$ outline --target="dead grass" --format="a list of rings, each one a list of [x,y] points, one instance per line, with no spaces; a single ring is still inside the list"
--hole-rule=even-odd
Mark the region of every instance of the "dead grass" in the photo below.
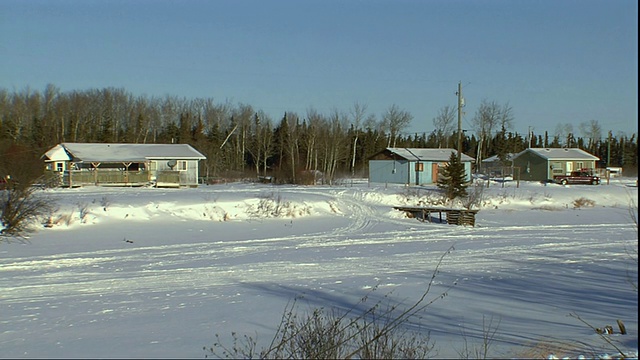
[[[595,201],[583,197],[576,199],[573,201],[573,205],[574,209],[589,207],[594,207],[595,205]]]
[[[551,339],[525,345],[520,350],[515,352],[511,357],[518,359],[548,359],[552,357],[560,359],[565,358],[569,358],[571,353],[572,354],[576,352],[576,348],[568,343],[562,343]]]

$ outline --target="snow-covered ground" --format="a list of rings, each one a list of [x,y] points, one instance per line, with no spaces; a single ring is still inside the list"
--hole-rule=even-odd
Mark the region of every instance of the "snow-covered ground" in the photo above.
[[[411,330],[429,332],[435,344],[434,357],[459,357],[467,349],[480,348],[490,320],[496,332],[490,350],[490,357],[526,357],[532,347],[553,356],[620,356],[600,336],[570,313],[597,327],[612,325],[617,332],[607,337],[622,350],[637,358],[638,336],[638,273],[637,184],[636,179],[622,178],[597,186],[580,185],[566,186],[521,182],[494,183],[484,189],[475,227],[423,222],[409,218],[392,206],[431,204],[439,197],[436,188],[392,186],[350,180],[339,186],[282,186],[248,183],[219,184],[190,189],[108,188],[91,187],[45,191],[58,207],[50,228],[41,228],[25,242],[0,243],[0,356],[6,358],[203,358],[219,333],[224,340],[233,332],[250,335],[265,346],[271,339],[287,303],[297,297],[300,312],[318,307],[346,309],[362,305],[358,301],[368,293],[373,300],[385,297],[401,308],[411,305],[425,291],[439,259],[448,251],[428,298],[438,300],[410,323]],[[619,335],[616,319],[623,321],[629,334]],[[568,353],[557,349],[574,349]]]

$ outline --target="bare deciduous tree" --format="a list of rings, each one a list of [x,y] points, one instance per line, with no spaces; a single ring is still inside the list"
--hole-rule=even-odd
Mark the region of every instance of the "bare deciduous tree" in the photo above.
[[[384,125],[385,124],[389,131],[389,136],[387,146],[390,147],[395,147],[397,138],[403,130],[407,128],[410,124],[413,117],[409,112],[402,110],[395,104],[391,105],[383,116]]]
[[[352,123],[355,134],[354,135],[354,139],[352,151],[351,166],[351,173],[352,177],[355,176],[356,156],[356,152],[360,129],[361,125],[364,120],[366,116],[367,106],[356,102],[353,106],[350,113],[352,118]]]
[[[439,110],[438,114],[433,120],[433,124],[435,129],[435,133],[439,148],[449,148],[449,139],[455,128],[455,124],[456,110],[452,107],[447,105]]]
[[[569,123],[557,123],[555,131],[555,135],[558,139],[558,141],[562,143],[565,147],[572,147],[573,129],[573,125]]]
[[[512,127],[513,117],[511,108],[507,103],[503,106],[498,105],[496,102],[489,102],[483,99],[473,119],[474,127],[478,136],[478,148],[476,154],[477,165],[479,166],[482,160],[491,150],[491,139],[497,129],[509,129]]]
[[[330,181],[334,179],[338,163],[344,161],[348,158],[349,150],[349,142],[345,139],[348,121],[348,117],[342,114],[335,108],[329,116],[326,126],[322,132],[322,140],[323,145],[321,150],[322,155],[324,178]]]
[[[319,148],[318,139],[320,130],[325,126],[326,120],[315,108],[307,108],[306,129],[306,133],[304,136],[304,140],[306,151],[306,161],[305,170],[318,170],[319,164]]]
[[[584,122],[580,123],[579,128],[582,136],[588,139],[587,149],[591,152],[595,152],[597,143],[601,141],[602,135],[602,129],[600,125],[597,120],[591,120],[588,122]]]

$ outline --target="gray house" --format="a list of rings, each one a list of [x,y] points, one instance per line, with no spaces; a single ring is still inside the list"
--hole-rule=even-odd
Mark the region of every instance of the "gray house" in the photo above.
[[[567,175],[574,171],[584,169],[595,170],[597,162],[599,158],[579,148],[528,148],[514,156],[513,161],[513,165],[520,168],[520,180],[538,181],[551,180],[556,175]]]
[[[453,149],[400,148],[386,148],[386,149],[374,155],[369,158],[369,181],[376,183],[389,183],[413,185],[418,185],[433,184],[437,183],[439,169],[447,164],[450,158],[452,152],[457,155],[457,150]],[[461,160],[466,170],[467,181],[471,181],[471,166],[475,159],[462,153]]]
[[[45,172],[56,180],[59,186],[72,187],[88,185],[111,186],[139,186],[152,185],[158,187],[198,187],[198,163],[206,157],[188,144],[127,144],[105,143],[61,143],[47,151],[42,157],[45,162]]]

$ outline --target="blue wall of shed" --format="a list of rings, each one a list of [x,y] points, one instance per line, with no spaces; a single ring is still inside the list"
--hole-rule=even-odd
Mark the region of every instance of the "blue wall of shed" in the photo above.
[[[369,181],[375,183],[386,183],[416,185],[424,185],[433,184],[432,179],[432,164],[436,162],[428,161],[423,161],[424,166],[422,172],[417,173],[415,170],[416,161],[398,160],[369,160]],[[471,162],[465,162],[466,180],[471,182]],[[420,177],[416,182],[416,176]]]

